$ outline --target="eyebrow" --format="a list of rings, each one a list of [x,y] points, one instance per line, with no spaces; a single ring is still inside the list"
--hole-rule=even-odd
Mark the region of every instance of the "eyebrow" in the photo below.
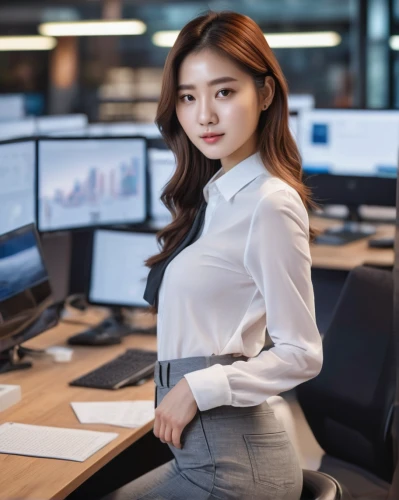
[[[235,82],[238,80],[232,77],[221,77],[216,79],[212,80],[207,83],[208,86],[211,86],[224,83]],[[177,89],[178,91],[183,90],[193,90],[196,88],[195,85],[189,84],[180,84],[182,85],[178,85]]]

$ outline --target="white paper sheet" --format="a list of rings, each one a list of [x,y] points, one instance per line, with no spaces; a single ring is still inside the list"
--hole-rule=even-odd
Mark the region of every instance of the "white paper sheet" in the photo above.
[[[139,401],[127,401],[105,402],[71,402],[71,405],[78,419],[82,423],[98,423],[131,428],[139,427],[154,419],[154,402],[141,400]]]
[[[119,435],[117,433],[101,432],[63,428],[32,425],[9,422],[0,425],[0,453],[60,459],[82,462],[109,443]]]

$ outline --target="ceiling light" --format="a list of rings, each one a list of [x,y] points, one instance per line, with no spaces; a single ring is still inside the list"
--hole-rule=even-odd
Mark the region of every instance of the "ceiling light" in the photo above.
[[[341,42],[341,36],[335,32],[329,32],[309,32],[287,33],[276,34],[276,33],[265,34],[266,39],[271,48],[305,48],[328,47],[333,47],[339,45]]]
[[[0,36],[0,51],[28,51],[51,50],[56,46],[57,42],[55,38],[43,36],[35,35],[33,36]]]
[[[390,48],[393,50],[399,50],[399,35],[394,35],[390,37],[389,42]]]
[[[175,31],[159,31],[155,33],[152,37],[152,41],[154,45],[162,47],[172,47],[174,44],[176,40],[179,33],[178,29]]]
[[[271,48],[300,48],[323,47],[331,47],[339,45],[341,42],[341,36],[335,32],[305,32],[301,33],[292,33],[274,34],[276,33],[264,34]],[[162,47],[172,47],[180,31],[159,31],[154,34],[152,38],[153,44]]]
[[[142,21],[136,20],[127,20],[107,21],[100,20],[96,21],[57,22],[52,22],[40,24],[38,28],[40,34],[58,37],[69,36],[104,36],[127,35],[138,35],[143,34],[146,30],[146,25]]]

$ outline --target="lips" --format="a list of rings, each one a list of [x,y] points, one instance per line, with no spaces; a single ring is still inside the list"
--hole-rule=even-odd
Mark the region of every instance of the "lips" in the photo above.
[[[209,134],[205,134],[200,137],[204,139],[206,138],[210,138],[220,136],[225,134],[207,133]]]
[[[201,137],[207,144],[213,144],[219,141],[224,135],[225,134],[205,134],[205,135]]]

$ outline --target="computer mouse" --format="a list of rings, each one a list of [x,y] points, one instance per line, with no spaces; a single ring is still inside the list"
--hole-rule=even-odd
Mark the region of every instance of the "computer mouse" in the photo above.
[[[369,239],[368,242],[368,246],[371,248],[375,248],[390,249],[394,248],[394,239],[392,238],[377,238],[373,239]]]
[[[73,336],[68,339],[68,344],[73,345],[87,345],[98,346],[120,344],[121,342],[121,337],[119,334],[109,331],[97,331],[93,332],[89,331],[86,331]]]

